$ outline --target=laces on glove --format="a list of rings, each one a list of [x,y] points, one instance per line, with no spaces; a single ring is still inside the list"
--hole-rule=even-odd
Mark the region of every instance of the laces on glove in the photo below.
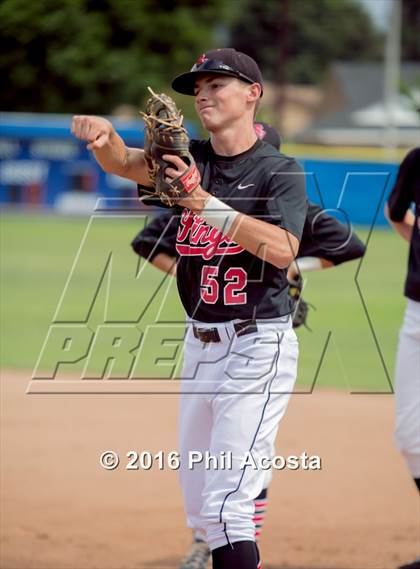
[[[189,136],[183,124],[183,116],[173,99],[164,93],[157,94],[149,86],[148,89],[152,96],[147,100],[145,112],[140,111],[145,124],[144,139],[144,149],[149,178],[154,187],[154,191],[164,204],[171,206],[175,205],[178,200],[188,196],[201,183],[201,177],[194,160],[189,151]],[[171,165],[162,158],[164,154],[177,155],[185,162],[186,170],[177,178],[170,181],[165,179],[165,169]]]

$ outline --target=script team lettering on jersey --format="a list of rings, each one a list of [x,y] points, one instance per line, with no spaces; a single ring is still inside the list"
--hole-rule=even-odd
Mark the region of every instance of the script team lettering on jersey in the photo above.
[[[183,256],[201,256],[203,259],[208,260],[215,256],[222,255],[232,255],[241,253],[244,249],[222,233],[221,231],[207,224],[202,218],[185,208],[182,213],[180,220],[177,237],[176,248],[178,253]]]

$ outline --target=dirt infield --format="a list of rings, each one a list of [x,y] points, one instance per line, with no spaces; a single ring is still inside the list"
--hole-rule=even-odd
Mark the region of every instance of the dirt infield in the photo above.
[[[169,469],[125,470],[128,450],[172,451],[176,449],[177,395],[25,395],[30,373],[2,372],[1,569],[137,569],[175,569],[190,540],[190,533],[185,527],[177,472]],[[393,397],[389,395],[358,395],[320,390],[311,395],[294,395],[277,439],[277,452],[284,456],[305,452],[322,457],[322,470],[275,471],[270,491],[269,509],[260,547],[265,569],[390,569],[418,555],[419,501],[402,459],[393,446]],[[120,468],[107,472],[99,466],[99,455],[106,450],[114,450],[122,456]]]

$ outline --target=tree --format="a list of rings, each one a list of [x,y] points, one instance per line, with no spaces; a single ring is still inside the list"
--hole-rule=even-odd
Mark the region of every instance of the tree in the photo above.
[[[402,36],[401,40],[402,54],[401,56],[403,60],[408,60],[420,62],[420,43],[419,39],[420,21],[420,3],[416,0],[403,0],[402,5],[402,25],[401,30]]]
[[[156,89],[168,89],[170,79],[179,73],[190,68],[198,54],[212,47],[213,29],[222,19],[228,21],[232,11],[224,0],[78,0],[3,0],[0,6],[0,32],[3,38],[3,48],[0,58],[0,65],[3,77],[8,77],[8,88],[1,91],[1,109],[9,110],[48,112],[109,113],[117,104],[128,103],[138,106],[147,95],[147,84]]]
[[[317,83],[321,81],[330,63],[334,60],[370,60],[382,57],[383,49],[383,37],[374,27],[368,15],[360,4],[352,0],[264,0],[245,0],[241,15],[232,30],[232,43],[235,48],[246,51],[260,63],[266,78],[277,82],[308,83]]]

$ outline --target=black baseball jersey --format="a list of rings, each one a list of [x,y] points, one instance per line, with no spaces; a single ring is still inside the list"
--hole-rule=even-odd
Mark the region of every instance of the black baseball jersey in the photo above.
[[[302,257],[311,256],[325,259],[336,265],[355,259],[362,257],[364,255],[366,248],[362,241],[354,234],[351,225],[347,225],[340,222],[334,217],[328,214],[318,205],[309,202],[308,207],[308,212],[297,257]]]
[[[179,221],[179,214],[175,208],[167,208],[164,213],[159,212],[134,238],[131,243],[133,250],[140,256],[152,262],[154,257],[160,253],[164,253],[172,257],[177,257],[176,245],[176,237]]]
[[[177,283],[181,300],[188,315],[202,322],[221,322],[234,319],[275,318],[291,313],[287,292],[288,286],[285,269],[280,269],[248,252],[217,229],[186,208],[174,208],[179,214],[176,249],[179,258],[177,268]],[[285,229],[300,240],[306,215],[306,202],[305,179],[302,168],[294,159],[282,154],[266,143],[258,140],[250,149],[236,156],[216,156],[209,141],[191,141],[190,149],[202,177],[202,185],[208,192],[236,210]]]
[[[420,146],[411,151],[405,158],[400,166],[396,182],[388,200],[390,220],[397,222],[402,221],[408,209],[414,204],[414,210],[415,220],[410,245],[408,265],[408,270],[405,285],[405,296],[416,301],[420,301]]]
[[[179,258],[177,269],[177,279],[179,294],[188,315],[202,322],[221,322],[234,319],[267,318],[276,318],[290,313],[289,299],[287,294],[288,286],[285,269],[280,269],[250,253],[188,209],[184,209],[181,215],[176,240],[176,247]],[[216,155],[209,141],[192,141],[190,149],[202,177],[202,185],[207,191],[238,211],[278,226],[294,235],[300,240],[306,215],[306,195],[304,174],[300,165],[292,158],[280,154],[268,144],[257,140],[250,149],[238,155],[229,157]]]
[[[365,246],[359,238],[345,225],[332,216],[324,212],[320,206],[309,202],[307,215],[297,258],[309,256],[320,257],[328,260],[336,265],[362,257],[365,251]],[[175,209],[169,209],[162,214],[157,215],[149,224],[136,235],[132,242],[132,246],[137,254],[151,261],[159,253],[165,253],[172,257],[177,257],[176,244],[176,236],[178,228],[179,216]]]

